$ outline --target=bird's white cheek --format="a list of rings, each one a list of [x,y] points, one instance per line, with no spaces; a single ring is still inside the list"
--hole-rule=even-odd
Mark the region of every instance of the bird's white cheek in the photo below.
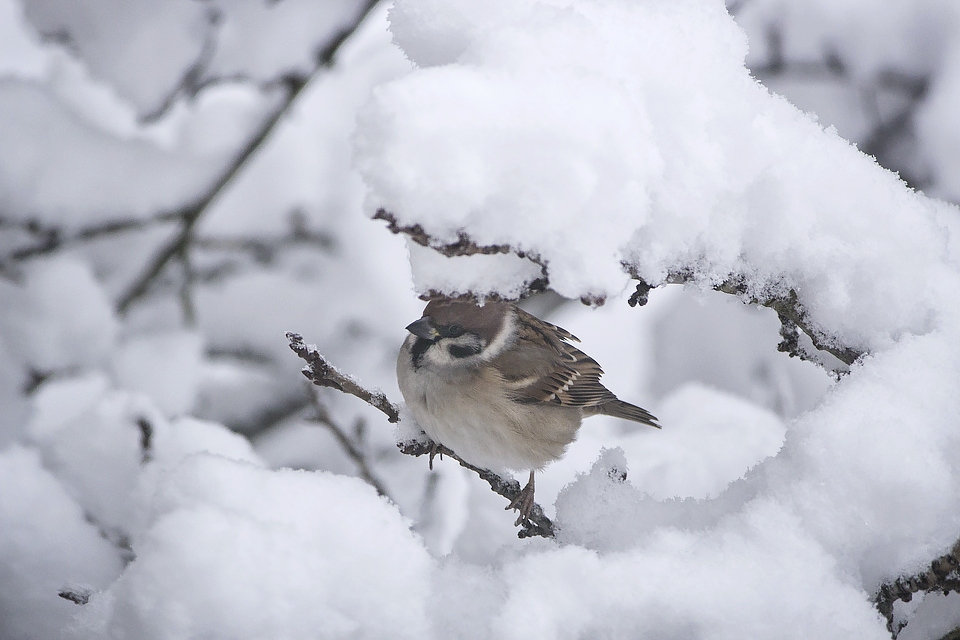
[[[441,344],[434,344],[425,351],[423,358],[423,364],[429,367],[440,368],[451,366],[455,364],[455,358],[449,354],[448,350]]]
[[[425,352],[421,361],[421,365],[431,369],[448,371],[459,370],[465,370],[475,366],[481,362],[480,355],[474,355],[463,357],[458,357],[451,354],[449,349],[451,345],[458,344],[447,339],[443,339],[428,348]]]
[[[489,361],[495,358],[514,343],[517,333],[515,314],[512,311],[505,316],[500,330],[494,338],[486,347],[481,355],[483,360]]]

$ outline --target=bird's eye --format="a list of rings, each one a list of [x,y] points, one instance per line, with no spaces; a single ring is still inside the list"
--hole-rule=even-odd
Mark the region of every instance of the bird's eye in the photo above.
[[[464,333],[464,329],[459,325],[453,324],[455,325],[450,325],[447,329],[447,333],[449,337],[458,337]]]

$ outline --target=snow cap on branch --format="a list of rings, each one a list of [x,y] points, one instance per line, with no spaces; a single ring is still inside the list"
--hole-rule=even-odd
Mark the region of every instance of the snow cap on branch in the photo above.
[[[628,285],[629,271],[656,285],[681,269],[704,285],[714,285],[738,274],[748,295],[763,298],[793,290],[816,324],[849,346],[872,350],[904,331],[926,331],[935,312],[940,286],[912,287],[914,281],[937,282],[948,251],[940,220],[954,211],[909,190],[895,175],[755,81],[744,66],[747,39],[720,2],[677,1],[623,2],[433,2],[400,0],[390,14],[395,40],[418,67],[404,77],[379,87],[361,115],[356,139],[357,163],[369,188],[368,209],[391,211],[401,227],[418,225],[440,246],[467,238],[480,246],[504,246],[542,261],[551,287],[566,297],[595,299],[620,294]],[[497,293],[510,296],[529,278],[508,255],[465,258],[482,263],[468,276],[416,258],[418,291]]]

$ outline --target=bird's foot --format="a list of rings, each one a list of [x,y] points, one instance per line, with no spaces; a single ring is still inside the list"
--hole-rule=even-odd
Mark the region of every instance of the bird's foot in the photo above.
[[[515,509],[519,511],[518,517],[514,526],[520,526],[523,521],[529,518],[530,513],[535,503],[534,498],[535,491],[534,472],[531,470],[528,482],[521,490],[519,494],[507,506],[505,510]]]
[[[429,470],[433,471],[433,462],[435,457],[439,454],[441,461],[443,458],[443,446],[436,442],[432,442],[429,449]]]

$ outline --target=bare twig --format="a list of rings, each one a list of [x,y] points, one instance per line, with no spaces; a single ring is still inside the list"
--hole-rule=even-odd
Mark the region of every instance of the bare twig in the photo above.
[[[775,311],[780,319],[782,340],[778,349],[794,357],[819,363],[802,349],[799,343],[798,328],[808,335],[812,343],[817,349],[831,354],[846,365],[851,365],[864,355],[864,351],[848,346],[838,346],[837,340],[817,329],[810,320],[795,291],[791,288],[785,296],[772,296],[759,298],[749,293],[745,280],[739,276],[733,276],[713,287],[716,291],[736,296],[748,304],[767,307]],[[628,265],[624,265],[638,281],[635,292],[628,301],[629,306],[642,306],[647,303],[649,291],[655,287],[646,282]],[[683,270],[670,273],[662,284],[684,284],[697,282],[697,276],[692,270]]]
[[[306,75],[291,73],[283,76],[274,84],[284,90],[285,94],[273,111],[266,116],[261,125],[238,151],[234,158],[204,192],[192,203],[175,212],[174,216],[180,219],[180,229],[167,243],[158,250],[140,274],[120,297],[117,303],[117,312],[123,316],[133,303],[145,295],[153,282],[160,274],[171,260],[189,249],[197,222],[270,136],[312,78],[323,69],[331,67],[341,46],[359,27],[376,4],[378,0],[367,0],[353,22],[339,31],[317,52],[314,68]]]
[[[521,484],[513,478],[506,479],[491,471],[473,465],[465,461],[448,448],[440,444],[431,442],[425,443],[418,440],[398,443],[401,452],[407,455],[418,456],[429,455],[431,467],[434,455],[447,456],[455,460],[463,467],[472,471],[489,484],[492,491],[513,503],[521,494]],[[542,507],[535,502],[529,515],[520,522],[521,529],[518,533],[518,537],[523,538],[538,536],[549,538],[555,537],[555,527],[552,521],[544,515]]]
[[[157,121],[164,115],[184,96],[195,96],[201,88],[201,79],[215,54],[218,34],[217,27],[221,25],[223,20],[221,11],[217,8],[208,6],[206,11],[208,24],[204,37],[204,41],[198,56],[186,70],[175,85],[152,111],[140,115],[141,122],[148,123]]]
[[[305,344],[301,335],[287,331],[286,336],[290,342],[290,347],[299,357],[308,363],[302,370],[303,375],[317,386],[329,387],[356,397],[384,413],[390,423],[397,423],[400,419],[398,406],[389,401],[384,393],[380,391],[372,392],[360,385],[356,380],[340,371],[328,363],[324,357],[314,346]]]
[[[935,559],[926,571],[920,574],[901,578],[881,586],[874,598],[874,604],[887,621],[887,627],[894,639],[908,622],[896,624],[894,620],[893,606],[896,601],[911,602],[914,593],[942,592],[945,596],[951,592],[960,592],[960,541],[957,541],[949,552]]]
[[[294,233],[272,238],[256,237],[198,237],[194,239],[193,246],[199,249],[247,254],[256,262],[263,264],[268,264],[274,261],[278,253],[290,247],[303,246],[315,248],[321,251],[330,252],[335,246],[334,238],[328,234],[321,232],[305,232],[303,233]]]
[[[526,284],[526,295],[546,290],[549,283],[546,263],[538,254],[514,248],[507,244],[480,245],[475,242],[463,231],[458,232],[456,242],[444,243],[430,236],[420,224],[402,226],[393,214],[381,208],[374,215],[374,219],[384,220],[392,233],[406,235],[414,242],[422,246],[430,248],[448,257],[483,255],[513,254],[521,258],[529,260],[541,268],[542,277]],[[431,291],[425,297],[442,297],[441,293]],[[496,295],[487,295],[486,299],[497,299]],[[473,294],[465,294],[464,297],[473,297]]]
[[[321,402],[316,392],[311,392],[312,402],[315,412],[315,419],[329,430],[341,446],[346,454],[354,463],[361,477],[367,482],[374,487],[378,494],[385,497],[390,497],[383,484],[370,469],[366,456],[359,445],[353,441],[339,425],[333,421],[326,408]]]
[[[392,233],[406,235],[419,245],[431,248],[448,257],[473,255],[480,254],[486,255],[505,254],[515,252],[508,244],[484,245],[478,245],[474,242],[462,231],[458,233],[458,240],[453,243],[442,243],[431,237],[420,224],[404,226],[399,224],[395,216],[391,213],[381,208],[373,215],[374,219],[384,220]],[[520,257],[527,257],[539,265],[538,258],[522,252],[517,252]]]
[[[163,224],[168,224],[177,220],[176,215],[166,212],[151,217],[109,220],[72,230],[67,230],[58,226],[50,225],[37,220],[21,220],[0,218],[0,229],[7,228],[16,229],[28,235],[33,241],[14,249],[0,259],[0,264],[24,261],[38,256],[52,253],[63,248],[123,233],[142,230]]]
[[[382,392],[372,392],[364,388],[356,381],[335,368],[313,347],[305,344],[301,335],[288,331],[287,336],[291,348],[297,355],[308,363],[302,370],[304,375],[316,385],[330,387],[357,397],[384,413],[390,422],[395,423],[400,420],[398,407],[389,401]],[[502,478],[494,472],[471,465],[460,458],[452,451],[440,444],[416,441],[397,443],[402,453],[414,456],[429,454],[431,467],[434,455],[448,456],[459,462],[462,466],[474,472],[489,484],[494,492],[512,501],[520,495],[521,486],[516,480]],[[555,537],[555,527],[538,504],[534,504],[530,515],[520,523],[521,529],[517,534],[521,538],[534,536]],[[333,432],[352,458],[353,443],[340,428],[331,428]],[[333,424],[322,407],[318,405],[318,419],[329,426]],[[363,458],[362,453],[356,450],[356,461]]]

